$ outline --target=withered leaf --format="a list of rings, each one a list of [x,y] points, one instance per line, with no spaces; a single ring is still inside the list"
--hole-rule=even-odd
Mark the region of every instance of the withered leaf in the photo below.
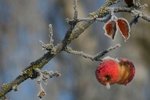
[[[118,18],[117,20],[117,24],[120,31],[124,39],[127,40],[129,38],[130,34],[130,26],[127,20],[123,18]]]
[[[116,33],[117,29],[116,25],[116,21],[112,20],[108,20],[110,21],[106,22],[105,26],[104,24],[105,35],[111,38],[112,39],[114,39],[114,37]]]

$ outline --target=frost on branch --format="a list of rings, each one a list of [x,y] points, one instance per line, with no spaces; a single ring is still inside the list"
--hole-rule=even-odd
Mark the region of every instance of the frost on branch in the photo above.
[[[39,41],[41,44],[43,48],[44,49],[48,50],[52,50],[54,48],[54,44],[53,33],[53,29],[52,24],[49,24],[49,42],[50,43],[46,44],[42,41],[41,40]]]
[[[101,58],[105,55],[111,51],[116,49],[120,47],[121,45],[120,44],[116,44],[116,45],[107,49],[103,51],[101,51],[94,55],[92,55],[85,53],[82,51],[78,51],[74,50],[70,47],[66,47],[65,51],[68,53],[75,55],[81,56],[85,58],[89,59],[93,61],[101,61]]]
[[[39,88],[39,93],[37,95],[41,100],[46,94],[46,92],[43,87],[43,83],[45,85],[47,85],[48,81],[48,79],[55,77],[59,77],[61,74],[60,73],[56,71],[57,72],[51,71],[45,71],[47,70],[43,71],[39,69],[35,69],[35,70],[38,74],[39,76],[36,78],[36,82]]]

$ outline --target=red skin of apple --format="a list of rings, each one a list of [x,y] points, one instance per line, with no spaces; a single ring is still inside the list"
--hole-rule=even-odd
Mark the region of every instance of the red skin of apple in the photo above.
[[[114,83],[118,82],[119,78],[119,65],[117,61],[118,60],[116,60],[112,58],[107,58],[109,59],[105,59],[101,62],[96,70],[96,72],[95,72],[97,80],[102,84],[105,85],[108,83],[110,84],[114,84]]]
[[[106,85],[109,83],[111,85],[117,83],[115,84],[126,85],[133,79],[135,72],[135,68],[132,62],[124,58],[119,60],[118,60],[111,58],[106,58],[102,60],[102,61],[99,65],[95,72],[97,80],[101,83],[101,84]]]

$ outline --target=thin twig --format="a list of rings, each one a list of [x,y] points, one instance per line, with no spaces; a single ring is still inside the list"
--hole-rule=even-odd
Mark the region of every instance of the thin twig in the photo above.
[[[65,51],[68,53],[75,55],[81,56],[87,59],[89,59],[93,61],[101,61],[101,58],[105,55],[111,51],[116,49],[120,47],[121,45],[120,44],[116,44],[116,45],[105,50],[96,54],[97,55],[91,55],[86,53],[82,51],[78,51],[74,50],[70,47],[66,47]]]
[[[78,19],[78,15],[77,4],[77,0],[73,0],[73,4],[74,12],[74,18],[72,19],[77,20]]]
[[[46,91],[44,90],[42,82],[43,83],[46,85],[47,85],[48,81],[48,79],[55,77],[57,77],[61,75],[61,74],[56,71],[57,72],[51,71],[46,71],[48,70],[43,71],[37,68],[37,69],[34,70],[38,73],[38,77],[36,78],[36,82],[39,88],[40,89],[38,94],[36,95],[41,99],[46,95]]]
[[[101,18],[78,18],[78,21],[89,21],[96,20],[94,21],[106,22],[109,18],[110,20],[110,14],[109,16],[105,16]]]
[[[53,33],[53,29],[52,24],[49,24],[49,43],[47,43],[47,44],[40,40],[39,42],[40,42],[43,49],[50,51],[52,51],[53,48],[54,50],[54,44]]]
[[[114,7],[114,11],[115,13],[124,12],[132,13],[134,15],[139,15],[139,17],[146,21],[150,22],[150,16],[149,16],[145,14],[141,11],[130,8],[124,7]],[[109,8],[108,9],[109,11]]]
[[[74,50],[70,47],[66,47],[65,51],[68,53],[76,55],[81,56],[88,59],[93,60],[94,60],[93,57],[93,56],[83,52],[84,51],[78,51]]]
[[[141,18],[149,22],[150,22],[150,16],[142,15]]]
[[[53,33],[53,29],[52,24],[49,24],[49,34],[50,44],[54,45],[52,44],[54,44]]]
[[[94,56],[94,60],[98,61],[102,59],[99,59],[111,51],[116,49],[120,47],[121,45],[120,44],[116,44],[116,45],[109,48],[103,51],[98,53]]]
[[[134,17],[131,21],[130,24],[131,27],[134,23],[135,24],[139,21],[137,20],[141,17],[139,15],[137,15],[135,16]]]

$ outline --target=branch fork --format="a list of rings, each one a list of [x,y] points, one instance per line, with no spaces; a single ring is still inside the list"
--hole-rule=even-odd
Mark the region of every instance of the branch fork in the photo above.
[[[39,88],[39,93],[37,95],[41,100],[46,94],[46,92],[44,88],[43,89],[43,84],[41,83],[44,83],[44,85],[47,85],[48,81],[48,79],[55,77],[58,77],[62,75],[58,72],[57,71],[53,72],[55,71],[46,71],[48,70],[43,71],[37,68],[37,69],[34,70],[40,75],[36,78],[36,82]]]

